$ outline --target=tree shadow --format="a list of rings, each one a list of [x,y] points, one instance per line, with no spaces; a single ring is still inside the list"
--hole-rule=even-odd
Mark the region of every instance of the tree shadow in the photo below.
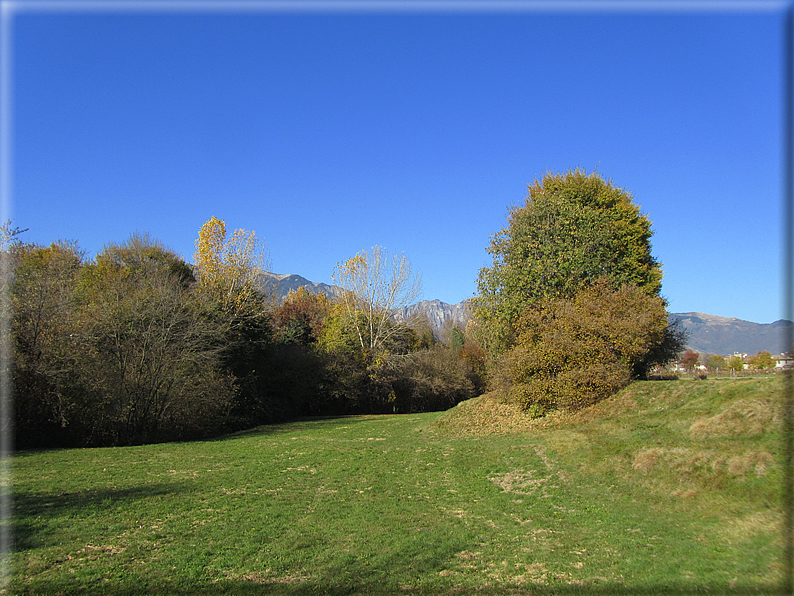
[[[196,442],[208,443],[221,442],[243,438],[262,436],[267,436],[319,429],[335,426],[341,421],[351,424],[359,424],[377,419],[386,420],[386,416],[393,416],[393,414],[349,414],[340,415],[309,417],[304,417],[291,421],[259,426],[216,437],[204,439]]]
[[[113,488],[68,492],[56,494],[41,491],[35,492],[24,491],[13,494],[13,514],[10,520],[13,534],[14,550],[26,550],[40,546],[38,538],[43,531],[35,522],[37,519],[67,516],[77,518],[92,514],[99,508],[118,507],[119,502],[128,503],[142,499],[189,491],[188,485],[184,483],[159,483],[149,485],[118,489]]]

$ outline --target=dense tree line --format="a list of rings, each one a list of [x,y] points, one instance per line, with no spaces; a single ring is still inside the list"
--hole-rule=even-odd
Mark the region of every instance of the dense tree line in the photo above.
[[[374,351],[361,343],[361,328],[354,321],[377,314],[378,304],[369,313],[303,290],[291,294],[283,303],[275,306],[256,281],[265,256],[256,236],[241,229],[228,236],[223,221],[212,218],[200,230],[193,266],[148,236],[133,235],[123,244],[108,244],[94,259],[87,259],[76,244],[59,242],[46,246],[23,243],[6,229],[6,244],[2,253],[10,267],[11,345],[13,350],[14,434],[17,447],[88,446],[123,445],[202,438],[301,416],[377,412],[412,412],[446,408],[481,391],[484,384],[464,347],[439,344],[427,327],[417,323],[380,320],[378,349]]]

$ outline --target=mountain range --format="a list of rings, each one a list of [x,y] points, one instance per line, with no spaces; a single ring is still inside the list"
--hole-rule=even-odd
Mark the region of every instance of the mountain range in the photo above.
[[[703,353],[729,355],[740,353],[751,355],[763,350],[769,351],[773,355],[781,354],[793,348],[785,343],[786,329],[791,329],[792,321],[781,320],[768,324],[755,323],[735,318],[730,318],[696,312],[688,313],[671,313],[668,317],[672,320],[677,319],[682,324],[689,334],[688,346],[695,351]]]
[[[736,353],[753,355],[763,349],[774,355],[793,349],[791,345],[785,345],[785,330],[792,326],[792,321],[780,320],[770,324],[761,324],[748,321],[696,312],[682,313],[669,313],[669,319],[679,321],[689,334],[687,347],[699,353],[730,355]],[[438,300],[427,300],[418,302],[400,310],[397,315],[405,320],[423,312],[436,334],[440,334],[445,325],[464,328],[471,315],[471,299],[455,304],[448,304]],[[271,273],[263,273],[260,279],[261,288],[272,297],[276,304],[280,304],[290,291],[303,287],[314,293],[323,292],[331,298],[340,295],[340,288],[322,283],[314,283],[298,275],[282,275]]]

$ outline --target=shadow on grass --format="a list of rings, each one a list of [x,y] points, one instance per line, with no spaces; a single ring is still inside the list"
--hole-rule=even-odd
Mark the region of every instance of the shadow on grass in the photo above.
[[[48,492],[22,492],[13,494],[13,514],[12,519],[15,550],[23,550],[38,547],[36,538],[42,531],[35,522],[42,518],[56,518],[66,516],[77,518],[86,517],[104,508],[118,507],[120,503],[129,503],[133,501],[188,491],[190,486],[180,483],[159,483],[136,487],[119,489],[110,488],[61,493],[55,494]]]
[[[386,589],[380,581],[372,582],[363,579],[359,582],[342,585],[333,582],[326,585],[313,582],[296,582],[291,584],[223,581],[207,586],[186,587],[141,585],[135,586],[121,586],[108,583],[98,585],[95,593],[110,596],[191,596],[198,595],[211,596],[232,595],[249,596],[265,594],[292,596],[320,594],[332,596],[348,596],[357,595],[378,596],[414,594],[429,596],[477,594],[487,596],[507,595],[516,596],[660,596],[718,594],[729,594],[737,596],[782,595],[786,593],[783,589],[765,588],[737,584],[732,588],[726,586],[722,589],[681,583],[649,584],[635,587],[616,584],[605,584],[589,586],[573,585],[551,586],[498,587],[478,586],[459,586],[453,585],[434,588],[413,587],[405,586]],[[61,593],[65,594],[82,593],[71,590],[67,582],[49,585],[46,592],[33,591],[29,593]]]
[[[357,424],[379,419],[384,420],[395,414],[362,414],[360,415],[343,415],[312,417],[305,417],[292,421],[260,426],[216,437],[208,438],[197,442],[209,443],[233,440],[250,437],[265,436],[306,431],[310,430],[314,431],[328,427],[337,426],[339,422],[343,421],[347,424]]]
[[[281,594],[290,596],[308,594],[349,595],[401,595],[414,593],[426,595],[462,595],[473,594],[491,596],[558,596],[575,596],[591,594],[595,596],[669,596],[680,595],[687,596],[696,594],[723,593],[719,590],[708,590],[704,587],[676,585],[652,585],[633,588],[619,585],[587,586],[539,586],[515,588],[506,586],[494,588],[453,586],[431,590],[403,588],[384,590],[382,586],[364,584],[350,587],[322,586],[307,591],[305,587],[295,586],[286,587],[270,585],[257,588],[236,584],[217,592],[202,592],[208,595],[221,594]],[[733,589],[723,591],[732,595],[743,596],[765,594],[770,596],[785,593],[782,589],[769,591],[753,587],[741,587],[737,586]]]

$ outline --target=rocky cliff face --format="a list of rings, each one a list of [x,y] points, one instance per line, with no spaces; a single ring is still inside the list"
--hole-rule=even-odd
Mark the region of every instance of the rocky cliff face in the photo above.
[[[408,320],[416,316],[421,316],[426,317],[437,336],[446,325],[450,327],[455,326],[464,329],[471,315],[471,299],[452,305],[436,300],[422,301],[404,308],[397,315],[404,320]]]

